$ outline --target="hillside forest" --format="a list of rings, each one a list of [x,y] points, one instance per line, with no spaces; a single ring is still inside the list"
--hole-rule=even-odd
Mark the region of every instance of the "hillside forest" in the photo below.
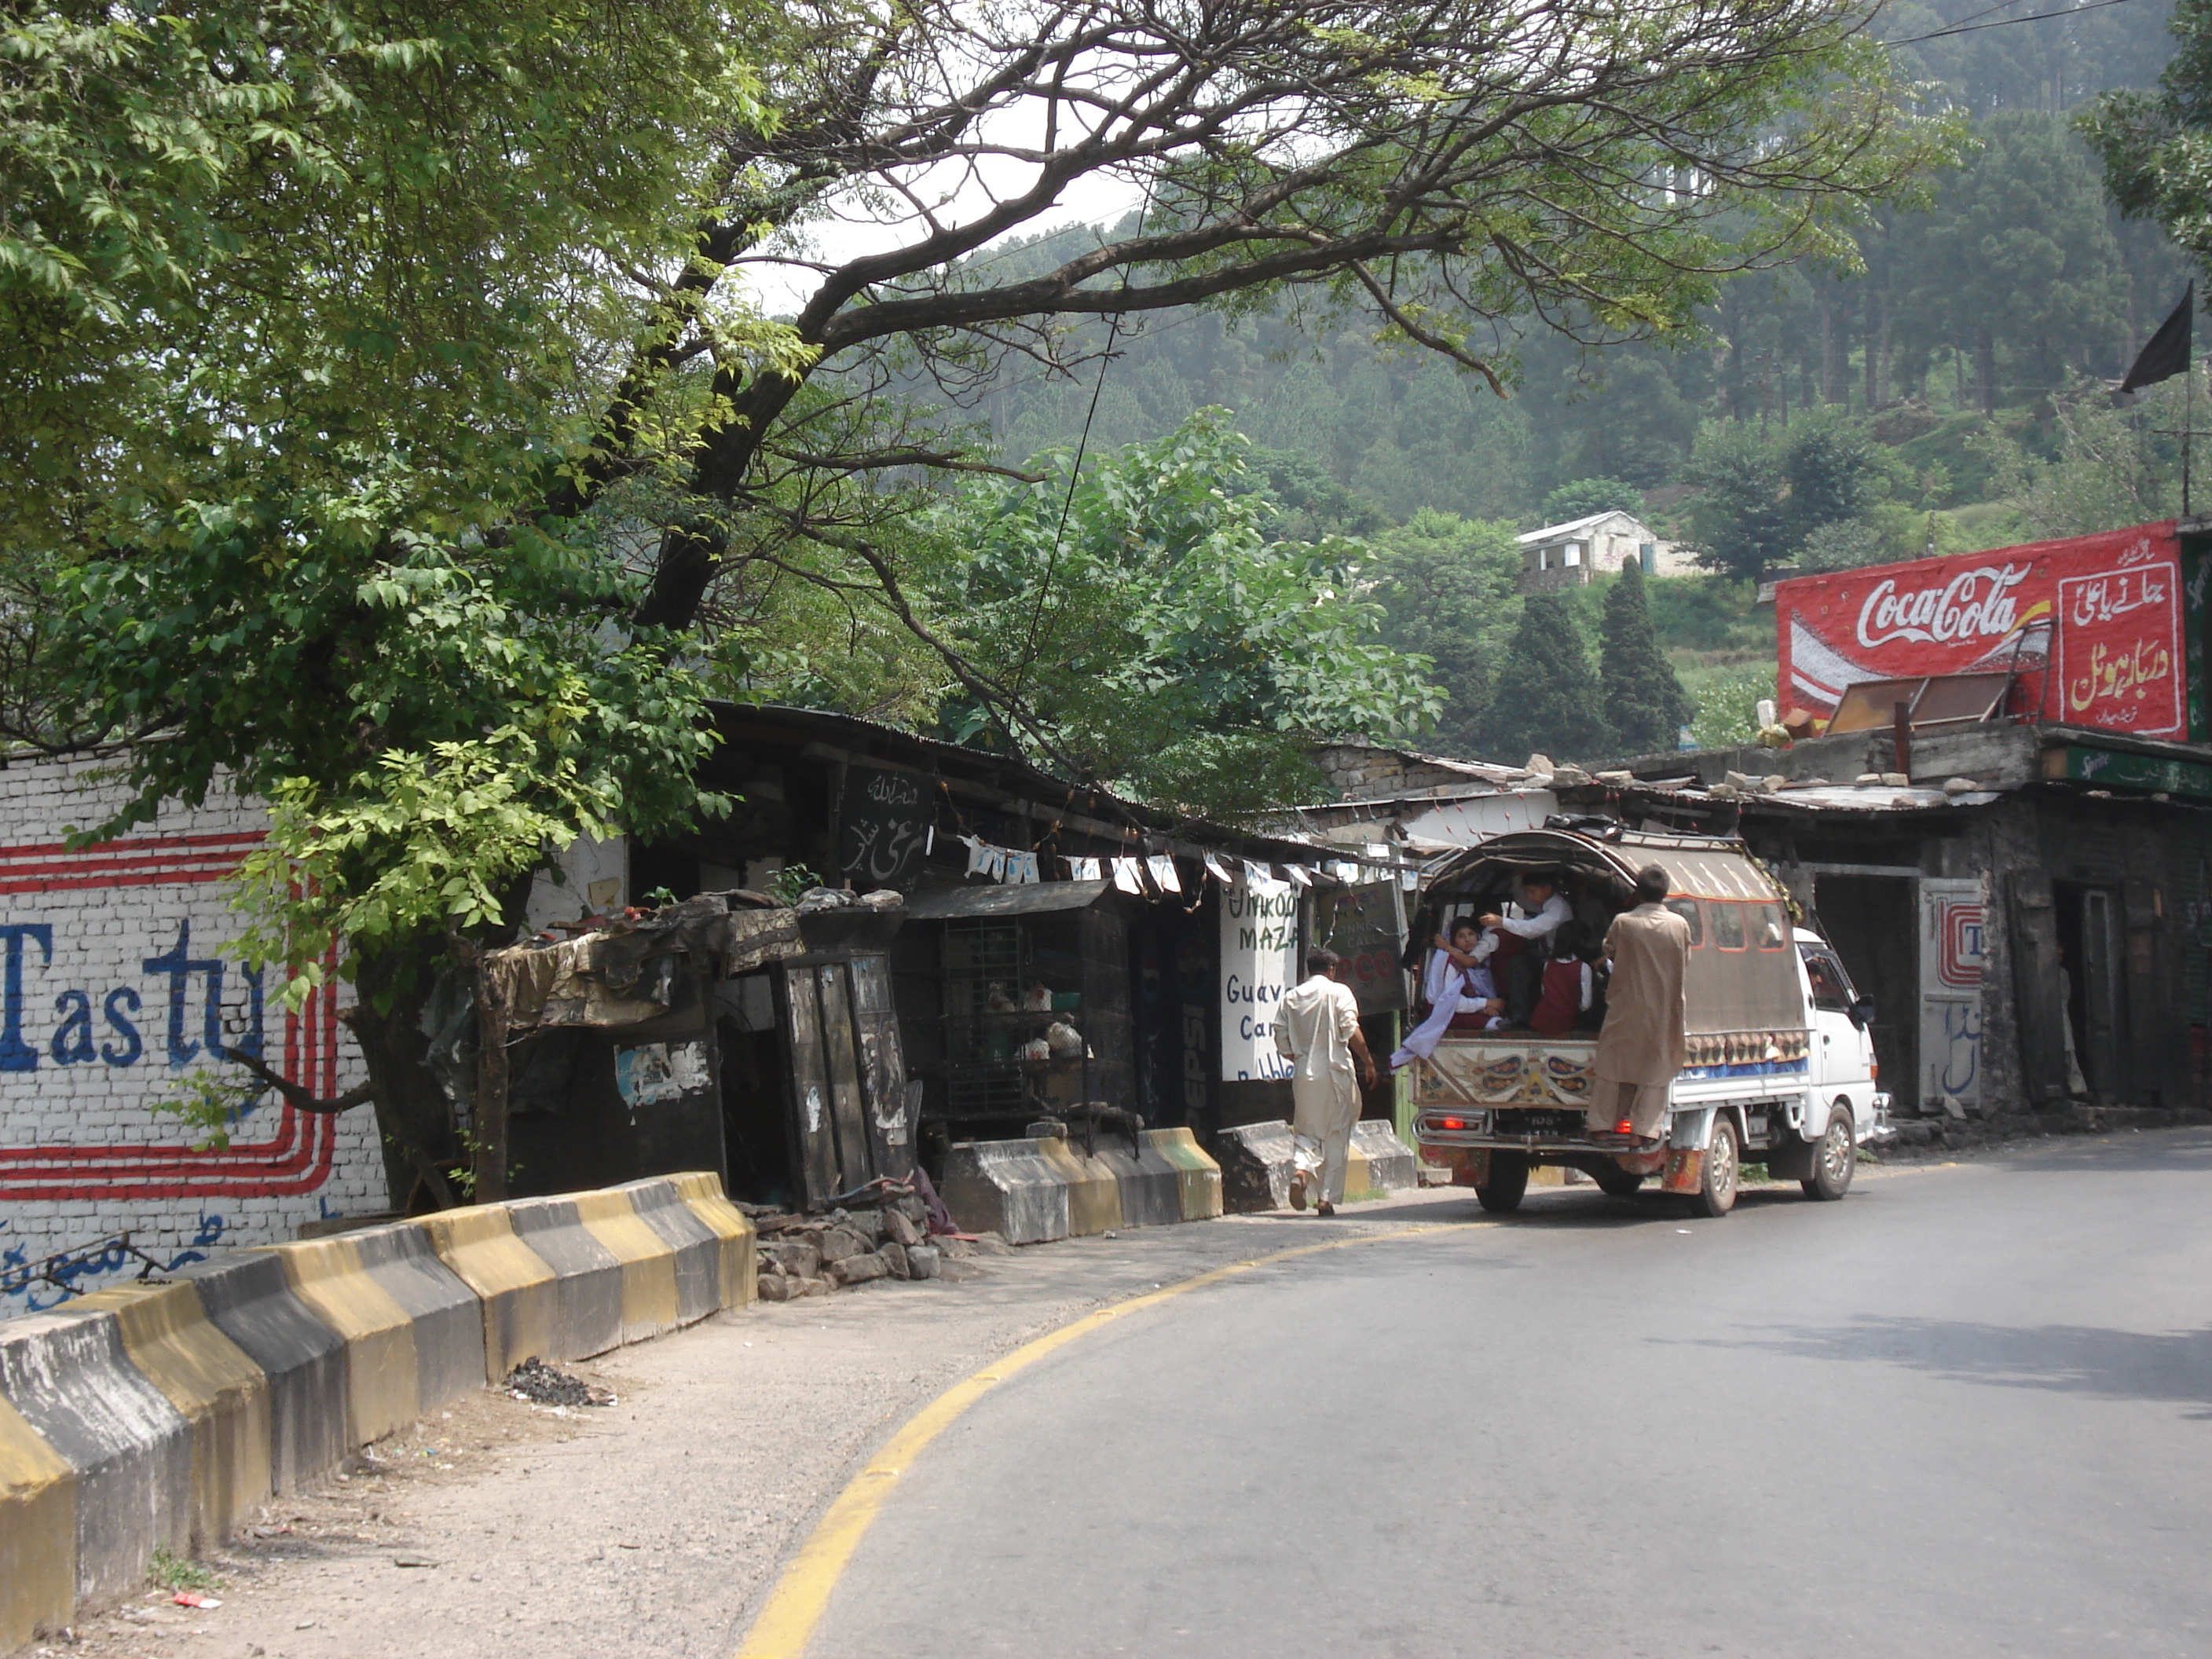
[[[1503,394],[1435,352],[1377,345],[1372,324],[1306,308],[1188,310],[1066,327],[1084,336],[1073,372],[1053,372],[1018,354],[954,395],[918,375],[906,387],[975,422],[1008,463],[1082,447],[1094,459],[1200,427],[1221,453],[1223,487],[1256,496],[1258,534],[1268,541],[1334,545],[1386,613],[1389,642],[1430,656],[1443,700],[1423,747],[1516,763],[1533,749],[1587,759],[1624,749],[1603,718],[1598,648],[1613,580],[1603,576],[1532,618],[1514,591],[1517,532],[1615,505],[1634,509],[1664,538],[1692,545],[1710,574],[1650,581],[1648,608],[1696,743],[1745,740],[1756,699],[1773,695],[1773,618],[1753,596],[1763,568],[1831,568],[1986,548],[2163,517],[2179,509],[2179,379],[2118,409],[2110,389],[2197,272],[2159,226],[2116,206],[2081,118],[2100,94],[2154,85],[2173,51],[2167,0],[2136,0],[2013,26],[1984,0],[1917,0],[1883,9],[1877,27],[1930,104],[1965,116],[1971,138],[1960,164],[1930,176],[1918,202],[1879,208],[1851,233],[1855,260],[1809,256],[1728,280],[1691,329],[1663,340],[1612,343],[1594,326],[1501,325],[1494,343],[1513,364]],[[1109,229],[1079,226],[998,246],[975,258],[997,281],[1050,268]],[[1547,671],[1529,683],[1522,641],[1561,633]]]

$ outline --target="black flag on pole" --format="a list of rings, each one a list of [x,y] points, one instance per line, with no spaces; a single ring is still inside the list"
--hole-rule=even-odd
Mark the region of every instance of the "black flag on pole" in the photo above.
[[[2159,325],[2131,366],[2120,387],[2122,392],[2130,392],[2188,371],[2191,363],[2194,285],[2192,280],[2172,313]]]

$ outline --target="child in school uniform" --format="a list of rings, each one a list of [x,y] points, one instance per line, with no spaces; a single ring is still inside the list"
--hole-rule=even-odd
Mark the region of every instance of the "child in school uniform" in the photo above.
[[[1529,1028],[1539,1035],[1557,1037],[1571,1034],[1592,1006],[1595,989],[1595,972],[1583,953],[1589,942],[1588,931],[1581,923],[1571,921],[1561,923],[1553,933],[1550,957],[1543,963],[1537,1003],[1529,1021]]]

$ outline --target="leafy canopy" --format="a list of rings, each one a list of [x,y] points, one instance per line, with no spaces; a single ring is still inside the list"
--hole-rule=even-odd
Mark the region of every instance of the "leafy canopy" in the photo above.
[[[973,487],[934,526],[938,552],[928,581],[932,605],[969,664],[1034,712],[1020,737],[1036,756],[1146,799],[1228,817],[1304,797],[1311,781],[1302,750],[1314,738],[1355,732],[1412,732],[1432,720],[1443,699],[1425,680],[1426,662],[1382,643],[1380,606],[1359,595],[1371,555],[1362,544],[1334,536],[1311,545],[1264,538],[1273,507],[1249,485],[1247,441],[1226,428],[1220,411],[1201,410],[1160,442],[1130,446],[1086,465],[1069,493],[1067,454],[1038,458],[1044,481]],[[949,702],[945,718],[957,737],[992,729],[988,702],[965,694]]]
[[[110,833],[227,786],[277,803],[259,896],[270,944],[304,974],[335,931],[370,953],[422,929],[486,920],[488,896],[556,845],[612,824],[649,833],[718,805],[690,781],[703,754],[702,685],[676,637],[628,623],[643,589],[617,522],[539,521],[548,487],[586,454],[612,349],[631,343],[639,291],[681,307],[705,355],[798,365],[807,354],[738,307],[669,301],[718,168],[714,136],[731,118],[767,124],[752,73],[732,52],[748,15],[706,0],[549,0],[352,9],[307,0],[297,4],[18,9],[0,31],[0,183],[10,198],[0,255],[0,562],[35,624],[11,630],[15,735],[51,744],[125,738],[129,805],[92,833]],[[659,415],[665,442],[706,416],[697,398]]]

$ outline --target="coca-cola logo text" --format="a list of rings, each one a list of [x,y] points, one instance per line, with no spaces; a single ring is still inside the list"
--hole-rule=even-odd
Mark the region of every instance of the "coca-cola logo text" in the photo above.
[[[1862,608],[1856,629],[1860,644],[1869,649],[1899,640],[1947,642],[2008,635],[2015,628],[2016,605],[2011,592],[2030,574],[2030,565],[1985,567],[1959,572],[1945,586],[1899,592],[1894,579],[1885,579],[1872,590]]]

